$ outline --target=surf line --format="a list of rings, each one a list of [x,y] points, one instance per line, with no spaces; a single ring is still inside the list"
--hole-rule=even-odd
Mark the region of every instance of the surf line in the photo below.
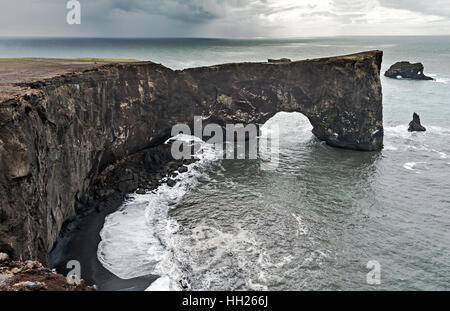
[[[216,301],[217,298],[202,298],[192,297],[190,294],[189,297],[184,297],[183,300],[182,305],[185,306],[209,306],[210,309],[213,309],[215,305]]]

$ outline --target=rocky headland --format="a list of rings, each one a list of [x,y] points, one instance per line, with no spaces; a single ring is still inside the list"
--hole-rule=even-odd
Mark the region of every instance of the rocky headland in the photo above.
[[[0,175],[0,252],[7,253],[11,260],[38,260],[48,267],[50,252],[59,238],[64,246],[64,233],[71,230],[72,220],[97,213],[102,217],[118,208],[127,193],[135,191],[144,192],[156,188],[163,177],[184,169],[190,160],[173,160],[170,154],[170,146],[162,144],[170,135],[172,126],[178,123],[193,124],[193,116],[203,116],[203,124],[216,123],[223,125],[230,123],[263,123],[279,111],[300,112],[309,118],[316,137],[332,146],[365,151],[376,151],[383,147],[382,101],[380,75],[382,51],[372,51],[351,55],[302,61],[228,64],[176,71],[151,62],[84,59],[77,60],[7,59],[0,60]]]

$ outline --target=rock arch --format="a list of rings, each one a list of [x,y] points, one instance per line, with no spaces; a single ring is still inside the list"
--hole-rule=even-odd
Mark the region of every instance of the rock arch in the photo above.
[[[280,111],[299,112],[307,116],[313,126],[315,136],[333,146],[358,150],[373,151],[383,149],[382,99],[380,76],[382,54],[381,50],[345,56],[283,63],[240,63],[190,69],[178,72],[174,84],[180,93],[179,97],[183,103],[193,107],[194,114],[204,116],[205,122],[230,123],[263,123]]]

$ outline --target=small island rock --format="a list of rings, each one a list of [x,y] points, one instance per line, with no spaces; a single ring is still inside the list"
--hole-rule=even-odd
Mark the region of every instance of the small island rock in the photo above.
[[[406,79],[425,80],[434,80],[433,78],[429,77],[424,74],[424,67],[422,63],[417,63],[413,64],[409,62],[404,61],[398,62],[394,64],[385,72],[385,76],[391,78],[402,78]]]
[[[419,115],[414,112],[413,115],[413,119],[409,124],[408,132],[409,131],[411,132],[416,131],[426,131],[426,128],[421,125],[420,119]]]

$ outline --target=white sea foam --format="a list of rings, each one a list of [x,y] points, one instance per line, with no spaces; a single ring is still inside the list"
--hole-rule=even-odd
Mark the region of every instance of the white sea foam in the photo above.
[[[301,216],[297,215],[294,213],[292,213],[292,215],[296,220],[298,222],[298,226],[296,234],[299,235],[306,235],[308,233],[308,229],[305,224],[304,224],[302,219]]]
[[[143,195],[134,195],[116,212],[108,216],[105,220],[105,224],[100,233],[101,239],[97,253],[98,258],[105,268],[121,278],[126,279],[150,274],[159,275],[159,279],[150,286],[147,290],[180,290],[180,281],[184,279],[183,271],[179,267],[173,254],[178,242],[176,234],[179,228],[177,222],[168,216],[168,212],[182,199],[188,188],[194,185],[201,174],[200,169],[216,159],[216,155],[210,145],[203,143],[197,155],[199,161],[190,165],[188,171],[175,177],[177,184],[172,188],[165,184],[160,185],[158,189],[154,192]],[[178,135],[175,139],[187,141],[200,142],[196,137],[184,135]]]
[[[450,81],[450,79],[448,78],[436,78],[433,82],[437,83],[441,83],[448,84]]]
[[[398,149],[398,147],[388,144],[385,144],[384,149],[386,151],[397,151]]]
[[[431,74],[426,74],[429,76],[435,79],[431,82],[437,83],[441,83],[448,84],[450,82],[450,78],[444,77],[438,77],[438,75],[437,74],[429,73]]]
[[[322,250],[318,249],[311,252],[310,252],[309,256],[305,257],[300,265],[303,266],[321,266],[324,260],[330,258],[330,251],[328,250]]]
[[[443,127],[439,126],[427,126],[427,131],[433,133],[441,135],[445,135],[446,136],[450,135],[450,128]]]
[[[252,279],[248,279],[246,283],[249,288],[254,291],[267,291],[268,289],[269,288],[265,285],[254,282]]]
[[[445,159],[447,158],[447,154],[443,152],[433,149],[431,149],[432,151],[438,153],[440,157],[440,158]]]
[[[179,291],[181,290],[179,286],[174,286],[176,285],[170,277],[166,276],[162,276],[152,283],[146,290],[147,291]]]
[[[428,152],[432,154],[438,154],[441,159],[446,159],[448,155],[444,151],[437,150],[431,147],[423,140],[417,139],[421,137],[427,137],[424,135],[429,135],[450,136],[450,129],[438,126],[427,126],[427,132],[423,132],[419,133],[415,132],[408,132],[408,125],[398,125],[396,126],[385,127],[385,143],[384,150],[389,151],[399,151],[412,150],[423,151]],[[413,141],[410,139],[414,139]]]
[[[428,134],[449,135],[450,133],[450,128],[443,127],[439,126],[430,125],[426,125],[427,131],[422,133],[416,132],[409,132],[408,129],[408,125],[406,124],[399,124],[401,125],[391,126],[386,126],[384,127],[385,135],[389,137],[390,136],[396,136],[406,138],[404,137],[408,138],[415,134]]]
[[[400,124],[401,125],[391,126],[385,126],[384,129],[385,135],[400,136],[404,137],[408,136],[412,133],[408,132],[408,125]]]
[[[406,169],[410,170],[414,170],[414,166],[418,163],[414,162],[408,162],[406,163],[402,166]]]
[[[426,164],[428,163],[426,162],[408,162],[403,164],[403,167],[408,170],[415,171],[422,169],[427,169]],[[415,168],[419,165],[421,166],[419,168]]]

